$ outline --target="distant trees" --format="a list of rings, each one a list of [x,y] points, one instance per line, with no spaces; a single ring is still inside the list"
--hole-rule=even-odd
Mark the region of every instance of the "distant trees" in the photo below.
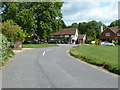
[[[99,39],[99,35],[101,32],[101,27],[102,25],[105,29],[106,27],[106,25],[101,22],[98,22],[94,20],[93,21],[85,22],[80,22],[79,24],[75,23],[72,23],[71,26],[66,27],[69,28],[78,28],[78,33],[81,34],[86,34],[87,35],[87,39],[86,42],[89,43],[94,40],[98,40]]]
[[[72,23],[71,27],[76,28],[78,28],[78,24],[76,23]]]
[[[65,28],[78,28],[78,24],[74,22],[75,23],[73,23],[70,25]]]
[[[118,20],[116,20],[112,22],[111,23],[108,27],[120,27],[120,19]]]

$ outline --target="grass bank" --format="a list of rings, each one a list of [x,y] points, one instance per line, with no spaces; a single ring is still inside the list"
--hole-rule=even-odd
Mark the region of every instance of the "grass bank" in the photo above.
[[[100,66],[108,70],[109,71],[120,75],[120,66],[118,64],[118,47],[116,46],[105,46],[89,45],[79,45],[81,46],[74,47],[68,52],[73,56],[89,63]]]
[[[3,56],[1,56],[0,63],[0,67],[4,66],[11,58],[11,57],[15,55],[15,53],[11,50],[6,51],[6,54]]]
[[[53,44],[23,44],[23,48],[39,48],[50,47],[57,46],[59,45]]]

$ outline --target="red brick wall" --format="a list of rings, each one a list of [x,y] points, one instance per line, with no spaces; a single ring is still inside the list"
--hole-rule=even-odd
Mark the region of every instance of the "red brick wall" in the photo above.
[[[100,35],[100,39],[115,39],[116,38],[116,34],[113,32],[108,28],[107,29],[103,31]],[[106,33],[110,33],[110,36],[106,36]]]
[[[116,38],[120,38],[120,36],[117,36],[117,34],[116,34]],[[120,29],[119,31],[117,33],[120,33]]]

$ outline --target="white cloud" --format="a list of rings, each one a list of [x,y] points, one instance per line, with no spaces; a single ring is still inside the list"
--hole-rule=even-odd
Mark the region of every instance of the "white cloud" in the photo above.
[[[118,4],[119,3],[115,2],[115,0],[111,0],[107,6],[107,3],[106,6],[100,6],[100,2],[67,2],[66,4],[66,1],[62,9],[64,10],[62,10],[63,14],[63,19],[67,25],[69,25],[75,22],[79,23],[80,22],[84,21],[88,21],[92,20],[101,21],[106,24],[110,23],[115,20],[118,19]],[[110,0],[106,0],[106,1],[110,1]]]

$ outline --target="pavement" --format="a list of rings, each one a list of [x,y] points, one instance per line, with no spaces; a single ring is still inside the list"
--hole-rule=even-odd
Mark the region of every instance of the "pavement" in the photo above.
[[[5,88],[118,88],[118,77],[105,72],[97,68],[91,67],[91,66],[81,62],[81,61],[75,59],[68,55],[66,52],[67,51],[75,45],[61,45],[57,47],[40,48],[28,50],[23,50],[23,51],[16,54],[12,60],[12,62],[8,63],[4,68],[2,72],[2,87]]]

